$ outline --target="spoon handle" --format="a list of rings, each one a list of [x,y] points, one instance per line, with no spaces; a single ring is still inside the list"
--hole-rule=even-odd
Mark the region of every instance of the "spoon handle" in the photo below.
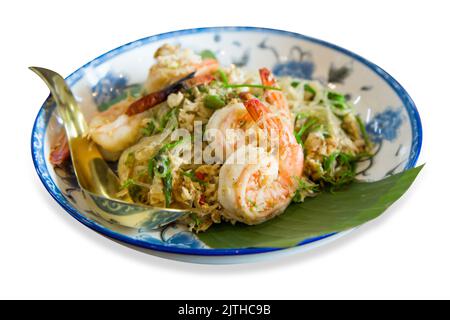
[[[57,106],[57,111],[62,119],[65,128],[74,169],[79,183],[82,188],[93,193],[108,197],[118,192],[120,185],[116,176],[107,168],[97,147],[87,138],[88,126],[74,97],[64,80],[58,73],[48,69],[37,67],[30,67],[31,70],[41,77],[50,90]]]
[[[63,77],[57,73],[51,70],[39,67],[30,67],[31,70],[41,77],[51,91],[52,95],[56,102],[58,112],[64,122],[67,133],[70,138],[75,138],[84,136],[88,131],[88,126],[71,91],[68,87]]]

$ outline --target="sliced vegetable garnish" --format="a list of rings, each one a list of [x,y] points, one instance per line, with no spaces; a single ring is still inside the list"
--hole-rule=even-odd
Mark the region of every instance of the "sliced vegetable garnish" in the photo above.
[[[219,78],[223,83],[224,85],[228,85],[228,78],[226,74],[223,69],[220,69],[220,67],[217,71]]]
[[[202,93],[207,93],[208,91],[207,87],[204,85],[201,85],[197,86],[198,90]]]
[[[345,103],[340,102],[337,102],[333,103],[333,106],[338,109],[340,110],[344,110],[348,108],[348,105]]]
[[[291,86],[294,88],[297,88],[300,84],[300,82],[298,81],[295,81],[291,82]]]
[[[227,76],[224,71],[225,70],[219,69],[217,71],[219,78],[223,84],[224,89],[225,88],[258,88],[266,90],[275,90],[280,91],[283,89],[276,87],[266,86],[258,84],[229,84],[229,81]]]
[[[170,159],[167,152],[173,149],[179,145],[185,140],[180,139],[179,140],[170,142],[163,145],[153,158],[148,161],[148,166],[147,168],[148,174],[151,178],[158,177],[162,179],[164,191],[166,206],[170,205],[172,201],[172,186],[173,178],[172,171],[170,165]]]
[[[355,116],[359,126],[360,130],[360,131],[367,146],[371,146],[372,144],[371,142],[364,123],[359,115],[357,115]]]
[[[172,184],[172,174],[170,166],[170,160],[167,154],[158,154],[149,161],[148,167],[149,175],[161,178],[163,183],[163,187],[166,205],[167,206],[171,205]]]
[[[296,132],[294,132],[297,142],[303,146],[303,137],[306,132],[318,123],[318,120],[313,118],[312,119],[308,119],[302,127]]]
[[[154,134],[156,130],[156,126],[154,122],[155,121],[150,120],[147,124],[146,127],[142,128],[141,131],[144,136],[150,136]]]
[[[194,213],[192,213],[188,216],[193,220],[194,224],[194,227],[198,227],[204,222],[199,218],[198,214]]]
[[[149,178],[153,178],[154,174],[155,161],[154,158],[153,158],[148,161],[148,165],[147,167],[148,175],[151,177]]]
[[[170,170],[164,178],[163,177],[164,192],[165,200],[167,208],[172,202],[172,186],[173,178],[172,173]]]
[[[320,191],[319,186],[319,185],[312,182],[303,177],[299,179],[299,185],[297,190],[292,200],[295,203],[301,203],[305,200],[306,196],[310,196],[315,194],[319,192]]]
[[[267,247],[281,248],[294,246],[309,238],[318,237],[343,231],[359,226],[378,217],[404,194],[408,190],[423,167],[420,166],[375,182],[355,182],[344,189],[333,193],[325,192],[307,200],[301,204],[291,204],[282,215],[260,225],[250,226],[238,223],[236,225],[226,224],[214,225],[206,232],[198,235],[201,241],[212,248],[234,248]]]
[[[206,95],[204,99],[204,104],[206,108],[215,110],[223,107],[227,104],[225,102],[220,96],[216,95]]]
[[[133,185],[135,185],[135,181],[132,179],[128,179],[124,181],[121,186],[122,189],[127,189]]]
[[[308,92],[314,95],[316,94],[316,90],[310,85],[309,84],[305,84],[304,87],[305,92]]]
[[[323,168],[325,173],[322,179],[331,186],[330,190],[333,192],[354,181],[356,174],[356,165],[359,158],[352,155],[341,152],[334,152],[329,156],[324,158]]]
[[[178,108],[175,108],[171,109],[162,117],[160,125],[160,130],[164,129],[167,125],[167,124],[172,117],[176,117],[179,109]]]
[[[283,89],[276,87],[267,86],[256,84],[230,84],[223,86],[226,88],[258,88],[266,90],[273,90],[280,91]]]
[[[327,97],[329,100],[339,102],[346,103],[346,99],[344,95],[334,92],[329,91],[331,92],[328,92]]]
[[[141,190],[141,186],[137,184],[136,184],[135,180],[131,179],[128,179],[122,184],[121,189],[123,190],[127,190],[129,195],[133,198],[131,199],[136,199],[136,198]]]
[[[155,176],[162,178],[163,178],[167,177],[170,172],[170,161],[168,156],[164,154],[160,154],[154,158],[155,163],[154,164],[154,172]]]
[[[183,143],[185,141],[182,139],[178,139],[180,140],[170,142],[166,144],[160,149],[159,153],[161,153],[172,150],[173,149]]]

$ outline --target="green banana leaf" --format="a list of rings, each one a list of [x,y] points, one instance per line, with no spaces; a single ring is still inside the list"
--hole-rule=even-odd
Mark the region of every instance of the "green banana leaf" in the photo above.
[[[314,198],[308,199],[303,204],[291,204],[283,214],[278,217],[257,226],[249,226],[239,223],[234,226],[228,223],[217,224],[198,236],[204,243],[213,248],[235,248],[268,247],[280,248],[294,246],[307,239],[354,228],[378,217],[407,191],[423,167],[422,166],[405,171],[376,182],[356,182],[341,190],[333,193],[325,192]]]

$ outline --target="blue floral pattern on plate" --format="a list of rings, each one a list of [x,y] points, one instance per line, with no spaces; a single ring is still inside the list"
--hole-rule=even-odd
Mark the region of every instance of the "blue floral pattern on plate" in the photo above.
[[[303,50],[300,46],[294,46],[290,48],[289,56],[285,62],[281,62],[281,56],[277,48],[268,44],[268,39],[266,38],[257,46],[263,50],[270,50],[273,54],[277,62],[272,68],[273,72],[276,76],[290,76],[309,80],[312,79],[315,68],[313,61],[307,60],[312,58],[311,53]]]
[[[273,68],[273,73],[278,76],[291,76],[310,80],[314,71],[314,65],[312,62],[292,61],[288,61],[288,62],[276,64]]]
[[[91,89],[93,98],[95,102],[101,111],[106,108],[102,107],[107,104],[111,101],[119,97],[127,86],[128,82],[128,78],[121,74],[117,75],[112,72],[108,72],[105,76],[100,79]]]
[[[394,109],[389,106],[386,110],[378,114],[367,124],[366,129],[373,142],[378,143],[382,142],[384,140],[391,141],[395,141],[398,135],[398,130],[402,124],[402,109]]]

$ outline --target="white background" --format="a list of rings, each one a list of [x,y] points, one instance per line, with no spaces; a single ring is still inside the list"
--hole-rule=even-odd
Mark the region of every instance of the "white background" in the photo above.
[[[0,221],[0,298],[176,298],[180,299],[231,298],[263,299],[294,298],[450,298],[450,222],[449,193],[450,66],[448,1],[242,1],[91,1],[2,1],[0,5],[0,58],[1,121],[0,192],[1,198]],[[249,25],[286,29],[330,41],[358,53],[383,67],[405,87],[417,104],[422,117],[424,132],[423,148],[420,161],[428,163],[411,190],[382,217],[332,244],[305,254],[249,265],[221,266],[204,266],[168,261],[128,249],[95,233],[78,223],[52,200],[35,173],[30,154],[30,134],[35,115],[49,92],[42,82],[26,68],[31,65],[43,66],[59,71],[64,77],[86,62],[106,51],[127,42],[153,34],[185,28],[216,25]]]

